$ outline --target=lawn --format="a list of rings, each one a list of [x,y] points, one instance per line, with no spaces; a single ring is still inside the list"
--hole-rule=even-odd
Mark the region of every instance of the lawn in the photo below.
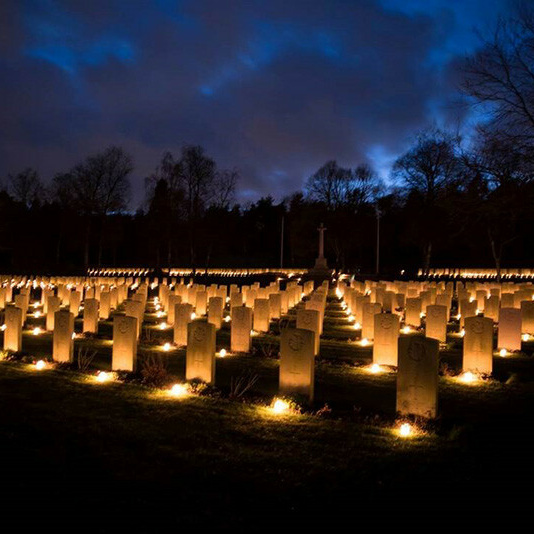
[[[202,394],[175,400],[163,391],[134,383],[97,384],[89,375],[61,368],[39,371],[21,362],[0,361],[0,446],[2,454],[3,510],[6,531],[105,532],[149,532],[264,531],[269,532],[403,530],[415,531],[486,530],[487,525],[519,532],[519,519],[530,518],[533,445],[534,363],[526,345],[524,354],[495,359],[495,378],[475,386],[464,385],[447,376],[440,377],[439,419],[427,428],[425,435],[404,440],[395,433],[395,373],[373,375],[364,370],[372,351],[343,340],[355,336],[332,300],[316,373],[316,402],[299,414],[275,415],[268,407],[277,390],[276,325],[271,335],[254,338],[255,351],[248,355],[233,355],[217,360],[216,387]],[[111,347],[102,339],[76,339],[76,345],[98,350],[93,366],[109,369]],[[51,335],[24,335],[23,348],[37,358],[51,353]],[[259,378],[249,394],[234,401],[229,398],[231,381],[246,372]],[[184,349],[163,354],[174,380],[184,379]],[[452,369],[460,363],[461,347],[453,339],[440,356]],[[161,354],[159,346],[172,332],[156,331],[161,339],[154,345],[144,341],[139,352]],[[218,347],[229,346],[227,325],[218,335]],[[103,323],[99,336],[110,336],[109,324]]]

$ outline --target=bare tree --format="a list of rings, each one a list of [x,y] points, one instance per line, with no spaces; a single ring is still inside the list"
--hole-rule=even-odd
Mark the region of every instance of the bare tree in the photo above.
[[[432,129],[423,132],[419,135],[414,146],[398,159],[393,166],[393,176],[411,191],[418,193],[422,199],[422,207],[421,214],[426,221],[435,220],[432,212],[439,202],[442,194],[452,182],[458,179],[460,170],[460,160],[456,152],[459,139],[451,134],[436,129]],[[434,237],[432,226],[427,223],[420,231],[424,238],[424,269],[426,273],[429,269]]]
[[[212,205],[220,209],[228,209],[235,198],[235,191],[237,182],[239,178],[239,173],[237,169],[233,169],[231,170],[226,170],[216,171],[213,186],[213,194],[211,202]]]
[[[324,203],[328,210],[334,210],[344,203],[348,201],[351,191],[352,173],[350,169],[341,167],[333,159],[327,162],[308,179],[305,186],[307,197],[312,200]]]
[[[473,56],[467,59],[464,69],[463,91],[493,113],[491,128],[510,141],[525,149],[532,146],[534,142],[534,8],[523,3],[513,16],[507,20],[501,19],[491,37],[484,40],[483,48]]]
[[[132,157],[121,148],[116,146],[110,146],[102,152],[88,157],[85,161],[74,167],[67,177],[62,178],[64,186],[67,182],[72,189],[73,202],[77,209],[84,217],[86,222],[84,256],[84,264],[86,269],[89,264],[89,247],[91,231],[91,219],[96,216],[100,221],[100,227],[98,257],[98,263],[101,263],[102,239],[105,234],[105,224],[106,216],[123,211],[127,206],[130,187],[129,176],[133,169]]]
[[[8,190],[15,200],[22,203],[27,207],[31,207],[34,202],[38,200],[44,189],[38,175],[37,171],[31,168],[28,168],[23,171],[13,175],[8,175]]]

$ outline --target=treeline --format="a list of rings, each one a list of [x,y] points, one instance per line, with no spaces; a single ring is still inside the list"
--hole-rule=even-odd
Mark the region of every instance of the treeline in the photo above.
[[[408,273],[433,266],[515,266],[533,266],[534,262],[532,239],[534,213],[534,21],[532,11],[521,9],[515,18],[502,22],[477,55],[467,59],[463,67],[463,91],[473,105],[484,105],[486,119],[468,140],[453,132],[433,128],[417,133],[410,148],[394,164],[388,188],[367,164],[347,169],[330,160],[307,180],[304,189],[276,203],[270,196],[248,205],[235,205],[235,192],[240,178],[237,170],[223,170],[198,146],[184,146],[179,155],[165,154],[154,172],[145,181],[145,204],[134,213],[129,210],[130,177],[133,169],[133,158],[121,148],[113,146],[88,157],[69,171],[58,175],[45,187],[33,168],[8,176],[0,195],[0,268],[5,272],[14,271],[71,273],[84,271],[88,266],[112,266],[273,267],[283,265],[289,267],[312,266],[317,250],[317,227],[322,221],[327,227],[325,251],[331,267],[371,273],[376,269],[377,234],[379,231],[380,273],[395,275],[403,268]]]

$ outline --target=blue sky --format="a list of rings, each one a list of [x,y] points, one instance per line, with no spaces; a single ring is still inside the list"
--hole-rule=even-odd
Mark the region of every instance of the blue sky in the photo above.
[[[269,194],[279,198],[301,188],[305,178],[330,158],[352,167],[368,161],[387,179],[390,166],[420,129],[433,125],[458,128],[466,135],[480,117],[472,112],[458,92],[460,61],[481,46],[480,36],[491,31],[499,15],[508,16],[514,4],[504,0],[440,0],[214,1],[128,1],[6,0],[0,4],[0,97],[3,104],[0,113],[0,177],[32,165],[46,180],[110,144],[119,144],[135,156],[133,208],[143,199],[143,180],[157,165],[165,149],[177,153],[184,143],[201,144],[222,168],[237,167],[241,172],[239,200],[247,201]]]

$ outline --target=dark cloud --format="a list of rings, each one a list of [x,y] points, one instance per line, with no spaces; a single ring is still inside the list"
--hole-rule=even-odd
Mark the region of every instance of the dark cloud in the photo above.
[[[279,198],[299,188],[306,176],[332,157],[349,166],[370,160],[383,174],[414,132],[430,123],[458,122],[465,113],[465,108],[457,105],[456,79],[451,65],[478,45],[474,29],[492,25],[498,15],[509,9],[507,1],[390,0],[349,2],[345,0],[305,1],[116,1],[6,0],[0,4],[0,98],[2,103],[0,141],[0,176],[34,165],[46,179],[111,143],[120,144],[135,155],[136,203],[142,198],[142,179],[156,166],[164,149],[177,152],[183,143],[201,143],[222,167],[238,167],[242,173],[240,187],[242,200],[268,194]]]

